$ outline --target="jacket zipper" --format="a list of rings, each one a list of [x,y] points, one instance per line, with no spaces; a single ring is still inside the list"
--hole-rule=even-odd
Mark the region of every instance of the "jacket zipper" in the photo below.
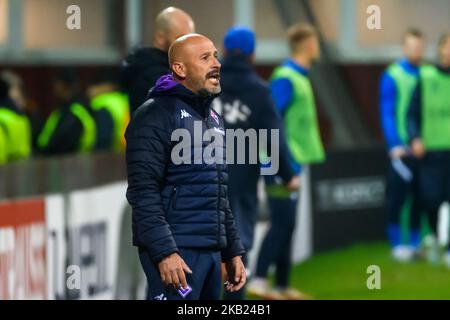
[[[176,197],[177,186],[173,186],[169,201],[169,203],[167,209],[167,213],[169,213],[169,209],[174,209]]]
[[[217,210],[216,208],[217,214],[217,225],[218,229],[217,236],[217,244],[219,248],[220,246],[220,209],[221,191],[221,171],[219,166],[216,161],[215,166],[216,164],[217,177],[218,191],[218,195]],[[208,123],[208,117],[207,115],[204,119],[206,126],[209,130],[211,128]]]

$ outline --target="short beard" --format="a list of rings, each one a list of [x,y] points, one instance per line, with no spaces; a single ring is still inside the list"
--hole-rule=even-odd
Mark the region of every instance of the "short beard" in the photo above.
[[[217,95],[221,93],[221,88],[219,85],[217,88],[212,90],[208,90],[207,88],[201,88],[198,92],[199,95],[203,97],[205,97]]]

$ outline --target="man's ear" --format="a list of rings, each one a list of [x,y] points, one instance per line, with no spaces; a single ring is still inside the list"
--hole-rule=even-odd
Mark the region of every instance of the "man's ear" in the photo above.
[[[186,78],[186,71],[185,66],[183,63],[179,62],[174,62],[172,65],[172,69],[176,76],[182,79]]]

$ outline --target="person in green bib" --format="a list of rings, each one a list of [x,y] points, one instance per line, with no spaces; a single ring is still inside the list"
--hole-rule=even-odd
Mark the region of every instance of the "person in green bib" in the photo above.
[[[89,87],[87,91],[91,106],[97,126],[96,150],[108,150],[118,152],[125,152],[125,141],[124,134],[130,118],[128,96],[124,93],[120,91],[114,73],[103,72]]]
[[[27,159],[31,154],[31,129],[30,122],[27,116],[24,112],[25,104],[25,100],[23,96],[21,80],[19,76],[9,71],[5,71],[0,74],[0,126],[3,132],[3,144],[6,150],[2,152],[6,157],[6,161],[10,162]]]
[[[59,155],[73,153],[89,153],[94,149],[96,140],[96,125],[91,111],[86,107],[86,103],[76,95],[76,86],[74,74],[72,70],[66,69],[59,74],[53,84],[53,92],[57,102],[57,108],[51,113],[37,139],[37,146],[39,153],[49,155]]]
[[[413,155],[420,160],[419,171],[419,178],[421,202],[427,213],[431,228],[436,238],[438,226],[438,213],[441,205],[445,202],[450,202],[450,33],[445,33],[440,39],[438,47],[439,61],[438,65],[425,65],[420,68],[420,77],[409,106],[408,117],[408,128],[411,147]],[[450,268],[450,246],[443,256],[443,261]],[[438,263],[441,261],[440,248],[435,244],[436,252],[434,262]]]
[[[317,33],[313,26],[306,24],[297,24],[288,29],[288,38],[292,57],[275,69],[271,78],[271,92],[276,106],[283,119],[284,129],[290,156],[290,161],[294,172],[300,175],[301,167],[313,163],[324,162],[325,156],[320,134],[313,91],[309,77],[309,71],[313,63],[320,58],[320,48]],[[293,237],[296,223],[298,191],[293,192],[284,186],[279,176],[265,176],[265,181],[271,220],[270,228],[263,241],[257,263],[255,278],[249,286],[249,292],[255,292],[271,299],[305,299],[306,295],[290,287],[291,258]],[[275,265],[275,288],[268,290],[267,271],[271,265]]]
[[[421,215],[418,191],[418,160],[411,155],[408,143],[407,122],[407,113],[410,100],[418,81],[419,69],[423,59],[425,46],[423,33],[415,28],[406,31],[403,37],[403,58],[389,65],[383,74],[380,81],[380,97],[379,101],[382,131],[386,142],[390,164],[387,175],[386,205],[388,216],[388,226],[387,231],[392,250],[391,254],[394,260],[405,262],[410,261],[416,255],[421,241],[420,232]],[[401,212],[408,213],[409,223],[402,226]],[[401,232],[406,229],[409,231],[409,239],[405,242]],[[410,199],[408,207],[407,199]]]
[[[0,165],[7,163],[7,151],[8,153],[7,146],[6,135],[3,130],[1,126],[0,129]]]

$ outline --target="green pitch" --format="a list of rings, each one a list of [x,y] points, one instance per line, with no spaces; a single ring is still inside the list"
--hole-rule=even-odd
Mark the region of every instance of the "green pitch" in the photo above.
[[[291,282],[293,286],[317,299],[450,299],[450,270],[442,266],[433,266],[425,262],[401,263],[393,261],[390,257],[390,249],[387,243],[377,243],[375,244],[364,244],[352,246],[346,249],[318,255],[303,263],[294,267],[291,277]],[[369,290],[366,285],[369,275],[366,268],[371,265],[378,265],[381,270],[381,289]]]

